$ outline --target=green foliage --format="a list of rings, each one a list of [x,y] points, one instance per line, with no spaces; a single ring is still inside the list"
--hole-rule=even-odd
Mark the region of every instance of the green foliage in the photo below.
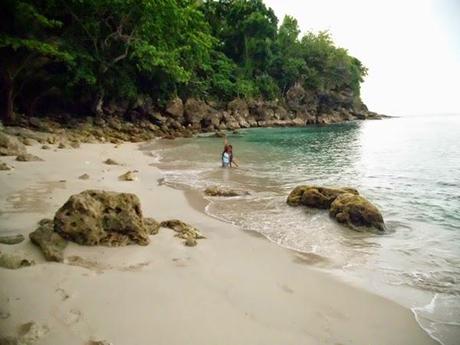
[[[192,96],[228,100],[237,97],[274,99],[282,97],[293,84],[300,83],[306,88],[320,92],[350,88],[359,96],[359,87],[367,71],[360,61],[349,55],[345,49],[336,48],[328,32],[308,33],[301,37],[297,20],[287,15],[280,25],[272,9],[266,7],[262,0],[73,0],[4,0],[0,8],[0,69],[2,80],[13,79],[14,94],[21,94],[17,107],[27,107],[28,101],[24,86],[38,82],[46,89],[60,90],[62,95],[69,95],[74,103],[98,104],[105,98],[135,99],[140,93],[149,95],[160,104],[176,94],[185,97]],[[30,100],[42,96],[31,93]]]

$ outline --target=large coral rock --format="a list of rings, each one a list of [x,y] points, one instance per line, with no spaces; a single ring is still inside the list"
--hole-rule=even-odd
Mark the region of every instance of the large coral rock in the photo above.
[[[67,241],[54,231],[54,225],[52,219],[42,219],[39,223],[39,227],[33,232],[29,234],[31,241],[38,246],[39,246],[45,257],[47,261],[63,262],[64,256],[64,251],[67,245]]]
[[[88,190],[72,196],[56,213],[54,220],[55,231],[65,238],[84,245],[98,245],[119,246],[131,244],[147,245],[149,242],[148,232],[143,221],[142,212],[139,199],[136,195],[128,193],[121,193],[93,190]]]
[[[26,148],[24,144],[19,141],[16,137],[8,135],[2,132],[0,132],[0,155],[3,156],[14,156],[27,153],[26,152]]]
[[[350,193],[358,195],[358,191],[352,188],[331,188],[303,185],[305,186],[297,186],[289,195],[287,199],[287,203],[291,206],[303,205],[314,208],[324,209],[328,209],[333,201],[341,194],[346,193]]]
[[[336,218],[338,222],[347,224],[349,226],[353,229],[358,230],[363,227],[372,227],[383,232],[385,230],[384,221],[380,211],[371,203],[362,196],[349,193],[345,193],[338,196],[331,205],[330,210],[330,215]]]

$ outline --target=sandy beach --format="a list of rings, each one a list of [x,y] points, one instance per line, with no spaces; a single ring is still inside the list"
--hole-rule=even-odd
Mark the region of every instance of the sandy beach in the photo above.
[[[49,330],[35,345],[84,345],[97,340],[104,340],[113,345],[238,344],[392,344],[436,344],[418,325],[411,311],[394,302],[342,281],[321,270],[316,259],[280,247],[261,237],[210,217],[199,210],[200,200],[192,207],[189,198],[183,192],[158,183],[162,173],[152,165],[153,157],[139,149],[139,144],[122,144],[117,148],[112,144],[83,144],[79,149],[42,150],[38,144],[27,148],[29,152],[43,158],[44,162],[16,162],[13,157],[2,157],[1,161],[13,166],[13,170],[0,172],[0,233],[22,233],[27,239],[18,245],[0,245],[0,253],[13,253],[35,261],[36,265],[15,270],[0,268],[0,336],[14,336],[19,326],[30,321],[45,325]],[[42,218],[52,218],[57,209],[72,195],[88,189],[95,189],[134,193],[140,198],[144,216],[161,221],[176,217],[198,228],[208,239],[200,240],[196,247],[187,247],[168,229],[162,228],[148,246],[106,247],[86,247],[71,243],[66,250],[64,263],[47,263],[38,248],[29,241],[28,235]],[[118,176],[129,170],[138,170],[136,182],[119,181]],[[111,158],[123,164],[119,166],[106,165],[102,161]],[[91,176],[87,181],[77,178],[85,173]]]

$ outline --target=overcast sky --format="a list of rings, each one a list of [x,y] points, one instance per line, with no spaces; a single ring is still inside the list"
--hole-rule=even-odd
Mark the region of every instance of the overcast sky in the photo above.
[[[264,0],[266,4],[274,10],[280,22],[286,13],[296,18],[302,31],[330,30],[337,45],[348,49],[350,53],[362,61],[370,69],[362,88],[362,98],[371,110],[392,115],[405,115],[435,113],[460,113],[460,0],[382,0],[376,1],[358,0]]]

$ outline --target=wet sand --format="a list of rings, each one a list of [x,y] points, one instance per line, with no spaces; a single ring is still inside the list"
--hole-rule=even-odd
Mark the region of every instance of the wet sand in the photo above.
[[[52,217],[57,209],[73,194],[88,189],[98,189],[136,193],[141,200],[144,216],[162,220],[178,218],[195,226],[207,237],[192,248],[184,246],[171,230],[162,228],[147,247],[131,246],[118,248],[88,247],[70,244],[65,253],[66,261],[62,264],[45,262],[40,251],[27,240],[17,245],[0,245],[0,252],[13,253],[35,260],[36,265],[16,270],[0,269],[0,315],[8,316],[0,318],[0,335],[13,335],[19,325],[32,321],[46,325],[50,331],[36,345],[85,345],[91,340],[104,339],[115,345],[234,344],[436,344],[418,325],[411,311],[389,300],[342,281],[320,270],[321,258],[307,256],[279,247],[265,239],[239,230],[234,226],[212,218],[199,211],[203,204],[202,199],[158,183],[162,173],[151,165],[153,158],[138,149],[138,144],[124,144],[117,148],[110,144],[85,144],[80,149],[42,150],[38,146],[28,147],[29,152],[43,158],[44,162],[15,162],[12,157],[1,157],[2,161],[16,167],[13,171],[0,171],[0,233],[13,232],[28,236],[41,218]],[[137,182],[119,181],[117,177],[128,170],[139,170]],[[110,166],[102,163],[107,157],[119,161],[124,166]],[[77,179],[84,173],[91,175],[89,180]]]

